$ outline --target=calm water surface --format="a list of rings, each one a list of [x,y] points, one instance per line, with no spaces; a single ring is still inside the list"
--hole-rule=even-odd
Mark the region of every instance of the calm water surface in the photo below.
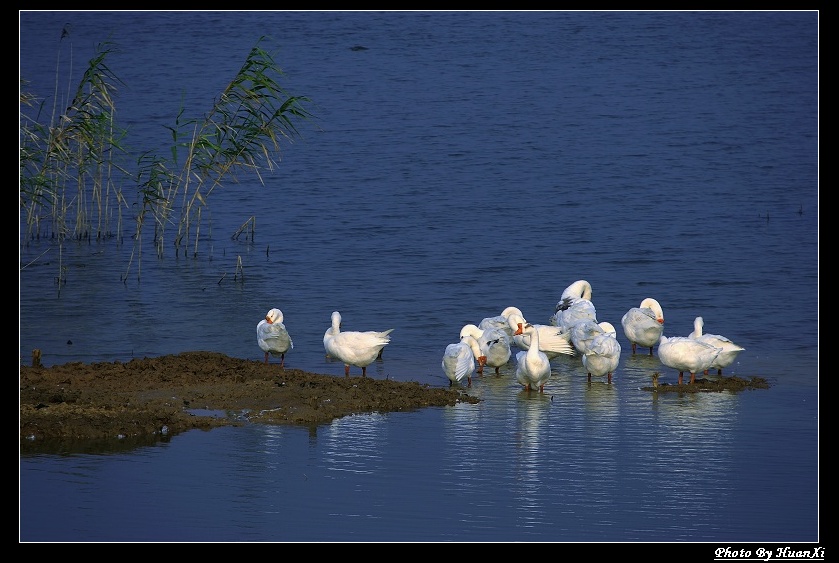
[[[197,117],[207,110],[261,36],[269,37],[289,92],[310,97],[317,120],[305,124],[275,173],[226,185],[209,200],[198,256],[144,254],[141,274],[128,270],[132,224],[122,230],[123,240],[64,245],[20,237],[20,361],[41,348],[44,363],[119,361],[198,349],[261,360],[254,328],[270,307],[281,307],[295,346],[285,359],[288,366],[343,377],[343,365],[325,359],[321,340],[333,310],[341,310],[345,330],[396,330],[383,358],[367,369],[370,376],[448,385],[439,365],[445,345],[458,339],[460,328],[515,304],[531,322],[546,323],[563,289],[578,278],[590,280],[599,318],[619,326],[624,311],[653,296],[664,306],[667,336],[687,336],[697,315],[705,317],[705,332],[724,334],[746,348],[728,374],[767,377],[773,387],[741,394],[653,395],[642,390],[656,370],[671,384],[678,375],[651,356],[635,355],[619,330],[623,354],[612,385],[596,377],[589,386],[578,358],[556,358],[545,394],[526,394],[515,381],[513,361],[497,376],[478,377],[469,391],[483,402],[414,412],[352,416],[315,428],[253,426],[184,433],[155,442],[88,444],[60,453],[32,442],[20,455],[20,540],[25,541],[522,541],[709,542],[709,548],[728,542],[819,542],[818,199],[818,12],[495,12],[491,13],[371,12],[21,12],[21,72],[33,92],[52,100],[57,65],[77,81],[97,43],[112,39],[119,48],[108,65],[124,82],[116,104],[133,148],[165,153],[177,111]],[[231,237],[251,216],[257,220],[255,240]],[[66,268],[66,285],[55,285],[59,267]],[[66,23],[72,35],[58,42]]]

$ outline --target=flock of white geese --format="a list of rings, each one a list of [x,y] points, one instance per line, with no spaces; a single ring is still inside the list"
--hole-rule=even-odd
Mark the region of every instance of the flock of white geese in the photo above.
[[[515,347],[516,380],[526,390],[543,392],[551,372],[551,360],[559,356],[579,356],[590,381],[592,376],[606,376],[609,383],[619,363],[621,351],[616,329],[610,322],[597,322],[591,283],[578,279],[563,291],[548,325],[527,322],[519,308],[507,307],[499,315],[485,318],[477,324],[467,324],[461,329],[459,341],[446,345],[440,366],[452,386],[465,380],[471,387],[473,373],[482,374],[488,366],[497,376],[513,355]],[[638,348],[648,349],[650,356],[658,344],[658,358],[664,366],[678,371],[678,384],[682,386],[684,374],[689,373],[691,385],[699,371],[706,375],[714,368],[719,376],[744,349],[725,336],[703,333],[704,319],[696,316],[693,332],[685,337],[664,337],[664,316],[661,305],[655,298],[645,298],[638,307],[632,307],[622,316],[621,325],[635,355]],[[345,375],[349,376],[351,366],[360,367],[365,378],[366,367],[381,356],[383,348],[390,342],[391,329],[383,331],[341,331],[341,314],[336,310],[331,317],[331,325],[324,334],[323,342],[326,355],[345,363]],[[284,323],[282,311],[273,307],[257,325],[257,341],[267,364],[270,356],[280,357],[282,368],[286,353],[294,347]]]

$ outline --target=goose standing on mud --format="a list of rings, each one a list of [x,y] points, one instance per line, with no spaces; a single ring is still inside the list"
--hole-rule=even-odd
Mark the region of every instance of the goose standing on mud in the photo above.
[[[349,376],[350,366],[360,367],[362,371],[362,377],[366,377],[366,367],[378,358],[382,350],[390,341],[390,333],[395,329],[389,329],[385,331],[341,331],[342,316],[338,311],[334,311],[331,316],[331,326],[325,333],[323,341],[327,356],[339,360],[345,364],[345,376]]]
[[[689,337],[667,337],[662,334],[658,347],[658,357],[662,364],[678,371],[678,384],[682,385],[684,372],[690,372],[690,384],[695,384],[695,373],[708,369],[721,353],[722,349]]]
[[[694,319],[694,330],[688,337],[702,341],[722,349],[722,351],[714,362],[708,369],[718,369],[717,375],[722,375],[723,368],[727,367],[733,363],[740,352],[744,351],[745,349],[724,336],[713,334],[703,334],[703,330],[704,322],[703,317],[699,316]],[[708,370],[705,370],[703,374],[708,375]]]
[[[441,364],[442,369],[449,381],[450,386],[461,382],[465,377],[467,380],[467,386],[471,387],[471,377],[476,367],[476,358],[480,356],[481,352],[477,339],[467,334],[460,337],[460,342],[448,344],[444,352]]]
[[[264,361],[267,365],[269,361],[269,355],[281,357],[281,368],[284,369],[284,354],[293,348],[293,342],[283,322],[284,318],[282,311],[273,307],[257,325],[257,341],[260,348],[264,353]]]

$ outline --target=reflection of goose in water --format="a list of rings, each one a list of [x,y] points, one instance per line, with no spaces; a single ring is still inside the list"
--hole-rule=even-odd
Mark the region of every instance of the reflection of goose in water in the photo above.
[[[550,396],[545,394],[534,394],[521,390],[515,400],[518,439],[537,445],[538,440],[544,430],[545,418],[552,405]]]
[[[650,356],[646,354],[622,354],[621,372],[623,381],[632,381],[634,386],[641,387],[646,387],[650,385],[650,377],[653,372],[662,370],[662,364],[657,356]]]
[[[531,393],[521,390],[515,397],[515,458],[512,465],[517,486],[513,487],[518,508],[534,522],[545,521],[546,502],[544,492],[538,485],[545,478],[547,449],[550,443],[544,442],[542,437],[553,435],[553,431],[549,426],[552,418],[549,414],[553,404],[549,395],[538,393]],[[546,447],[542,447],[543,441]]]
[[[602,414],[610,414],[616,417],[619,415],[617,408],[618,392],[618,387],[614,385],[610,385],[603,381],[598,382],[594,382],[585,385],[584,394],[586,409],[599,412]]]
[[[326,470],[343,473],[350,472],[357,474],[372,475],[381,470],[383,458],[388,450],[384,445],[387,441],[387,416],[380,413],[363,413],[343,417],[334,420],[319,434],[319,439],[322,443],[323,465]],[[282,451],[282,449],[272,449],[271,451]],[[346,445],[352,443],[352,448]]]
[[[623,433],[628,430],[622,418],[622,411],[619,405],[619,392],[622,386],[609,384],[605,381],[595,381],[585,384],[583,389],[577,389],[578,394],[582,390],[584,402],[581,419],[584,429],[583,439],[589,442],[595,441],[602,452],[600,459],[598,474],[601,478],[607,478],[612,475],[617,476],[622,464],[619,460],[620,443],[625,439]]]
[[[729,449],[726,445],[734,440],[734,423],[737,419],[735,413],[740,399],[736,393],[666,393],[650,392],[653,421],[657,430],[653,439],[657,442],[679,444],[672,452],[680,452],[685,456],[702,458],[703,465],[711,462],[711,458],[718,458],[721,453]],[[697,481],[701,482],[703,477],[696,475]],[[686,469],[686,475],[694,473]],[[685,444],[690,444],[690,448],[685,448]],[[694,465],[688,462],[685,467]]]

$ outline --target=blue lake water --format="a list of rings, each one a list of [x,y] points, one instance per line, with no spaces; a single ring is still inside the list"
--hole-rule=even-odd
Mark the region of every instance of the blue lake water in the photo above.
[[[603,377],[588,383],[579,358],[557,358],[544,394],[522,392],[512,359],[499,376],[475,377],[469,392],[483,399],[480,404],[348,417],[316,428],[252,426],[183,433],[154,443],[103,447],[83,453],[20,452],[20,541],[198,541],[707,542],[708,550],[734,542],[819,542],[818,189],[819,12],[20,12],[20,66],[29,90],[52,102],[57,68],[77,82],[99,42],[115,42],[108,66],[123,82],[117,98],[118,120],[129,129],[132,148],[166,153],[177,112],[196,118],[208,110],[260,37],[267,37],[289,92],[311,98],[316,119],[303,125],[274,172],[225,184],[209,197],[197,253],[176,254],[170,241],[160,259],[146,246],[140,267],[131,261],[133,223],[126,208],[122,239],[63,244],[20,236],[20,362],[38,347],[45,363],[120,361],[200,349],[261,360],[254,327],[271,307],[281,308],[294,342],[286,366],[343,377],[343,364],[325,359],[322,338],[334,309],[342,312],[344,330],[394,330],[391,343],[367,375],[447,386],[440,364],[446,344],[457,341],[461,327],[516,305],[530,322],[546,323],[563,289],[578,278],[591,281],[598,318],[616,325],[623,352],[611,386]],[[678,375],[647,354],[632,355],[619,318],[647,296],[662,303],[667,336],[687,336],[700,314],[708,333],[724,334],[745,348],[726,374],[766,377],[772,388],[735,394],[657,395],[641,390],[657,370],[671,384]],[[231,238],[252,217],[256,236]]]

